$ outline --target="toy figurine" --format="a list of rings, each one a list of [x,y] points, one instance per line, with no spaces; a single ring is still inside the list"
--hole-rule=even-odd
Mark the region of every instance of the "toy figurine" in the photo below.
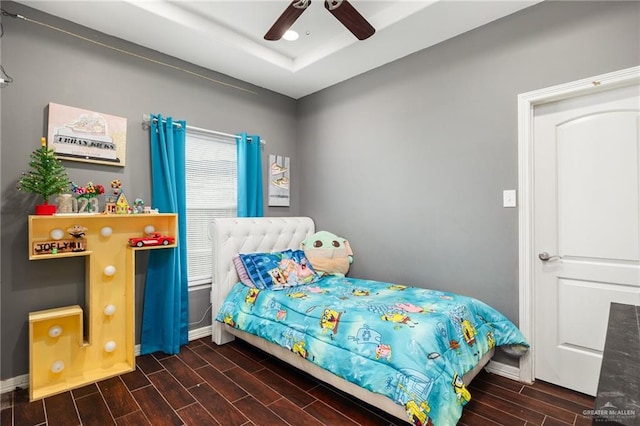
[[[75,225],[67,229],[67,231],[72,237],[77,238],[82,238],[85,236],[85,232],[89,229],[85,227],[80,225]]]
[[[105,208],[104,213],[107,214],[115,214],[116,212],[116,196],[114,195],[109,195],[105,197]]]
[[[115,195],[118,195],[121,189],[122,185],[121,181],[118,179],[116,179],[111,181],[110,185],[113,191],[114,196]]]
[[[116,213],[119,214],[128,214],[129,212],[129,204],[123,192],[119,192],[119,193],[116,200]]]
[[[75,240],[70,242],[73,252],[78,252],[85,251],[86,245],[85,232],[89,229],[81,225],[75,225],[67,229],[67,231]]]
[[[72,227],[67,229],[67,232],[74,238],[80,238],[84,237],[84,232],[89,230],[88,229],[81,225],[73,225]]]
[[[141,198],[136,198],[133,205],[133,213],[135,214],[139,214],[144,212],[145,203],[144,202]]]

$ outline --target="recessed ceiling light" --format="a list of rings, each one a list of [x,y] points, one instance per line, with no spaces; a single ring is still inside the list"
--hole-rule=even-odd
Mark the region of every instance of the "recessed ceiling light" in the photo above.
[[[291,30],[287,30],[283,36],[283,40],[284,39],[288,41],[294,41],[298,39],[299,38],[299,34],[295,31]]]

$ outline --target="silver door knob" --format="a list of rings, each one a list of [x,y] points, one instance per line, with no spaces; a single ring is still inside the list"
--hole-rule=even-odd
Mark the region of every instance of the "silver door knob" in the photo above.
[[[551,255],[547,252],[540,252],[538,258],[539,256],[539,259],[545,262],[551,261],[552,260],[556,260],[561,258],[561,256],[557,255]]]

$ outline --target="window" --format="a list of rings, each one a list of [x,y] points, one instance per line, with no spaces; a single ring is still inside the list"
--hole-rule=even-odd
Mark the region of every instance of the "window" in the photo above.
[[[212,245],[208,235],[208,224],[214,217],[237,217],[237,158],[235,138],[226,136],[218,135],[213,132],[201,131],[187,128],[186,137],[186,200],[187,208],[186,212],[187,232],[187,262],[189,286],[203,285],[212,283]]]

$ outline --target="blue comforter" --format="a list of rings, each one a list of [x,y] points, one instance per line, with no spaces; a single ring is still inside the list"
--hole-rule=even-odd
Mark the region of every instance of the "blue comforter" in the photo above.
[[[382,394],[405,407],[409,421],[417,425],[455,425],[462,414],[462,407],[472,398],[462,381],[462,376],[474,367],[485,353],[495,346],[515,344],[527,346],[524,336],[505,316],[479,300],[450,293],[373,281],[329,276],[311,284],[276,291],[251,288],[239,283],[233,287],[217,316],[217,320],[280,345],[331,372],[370,391]]]

